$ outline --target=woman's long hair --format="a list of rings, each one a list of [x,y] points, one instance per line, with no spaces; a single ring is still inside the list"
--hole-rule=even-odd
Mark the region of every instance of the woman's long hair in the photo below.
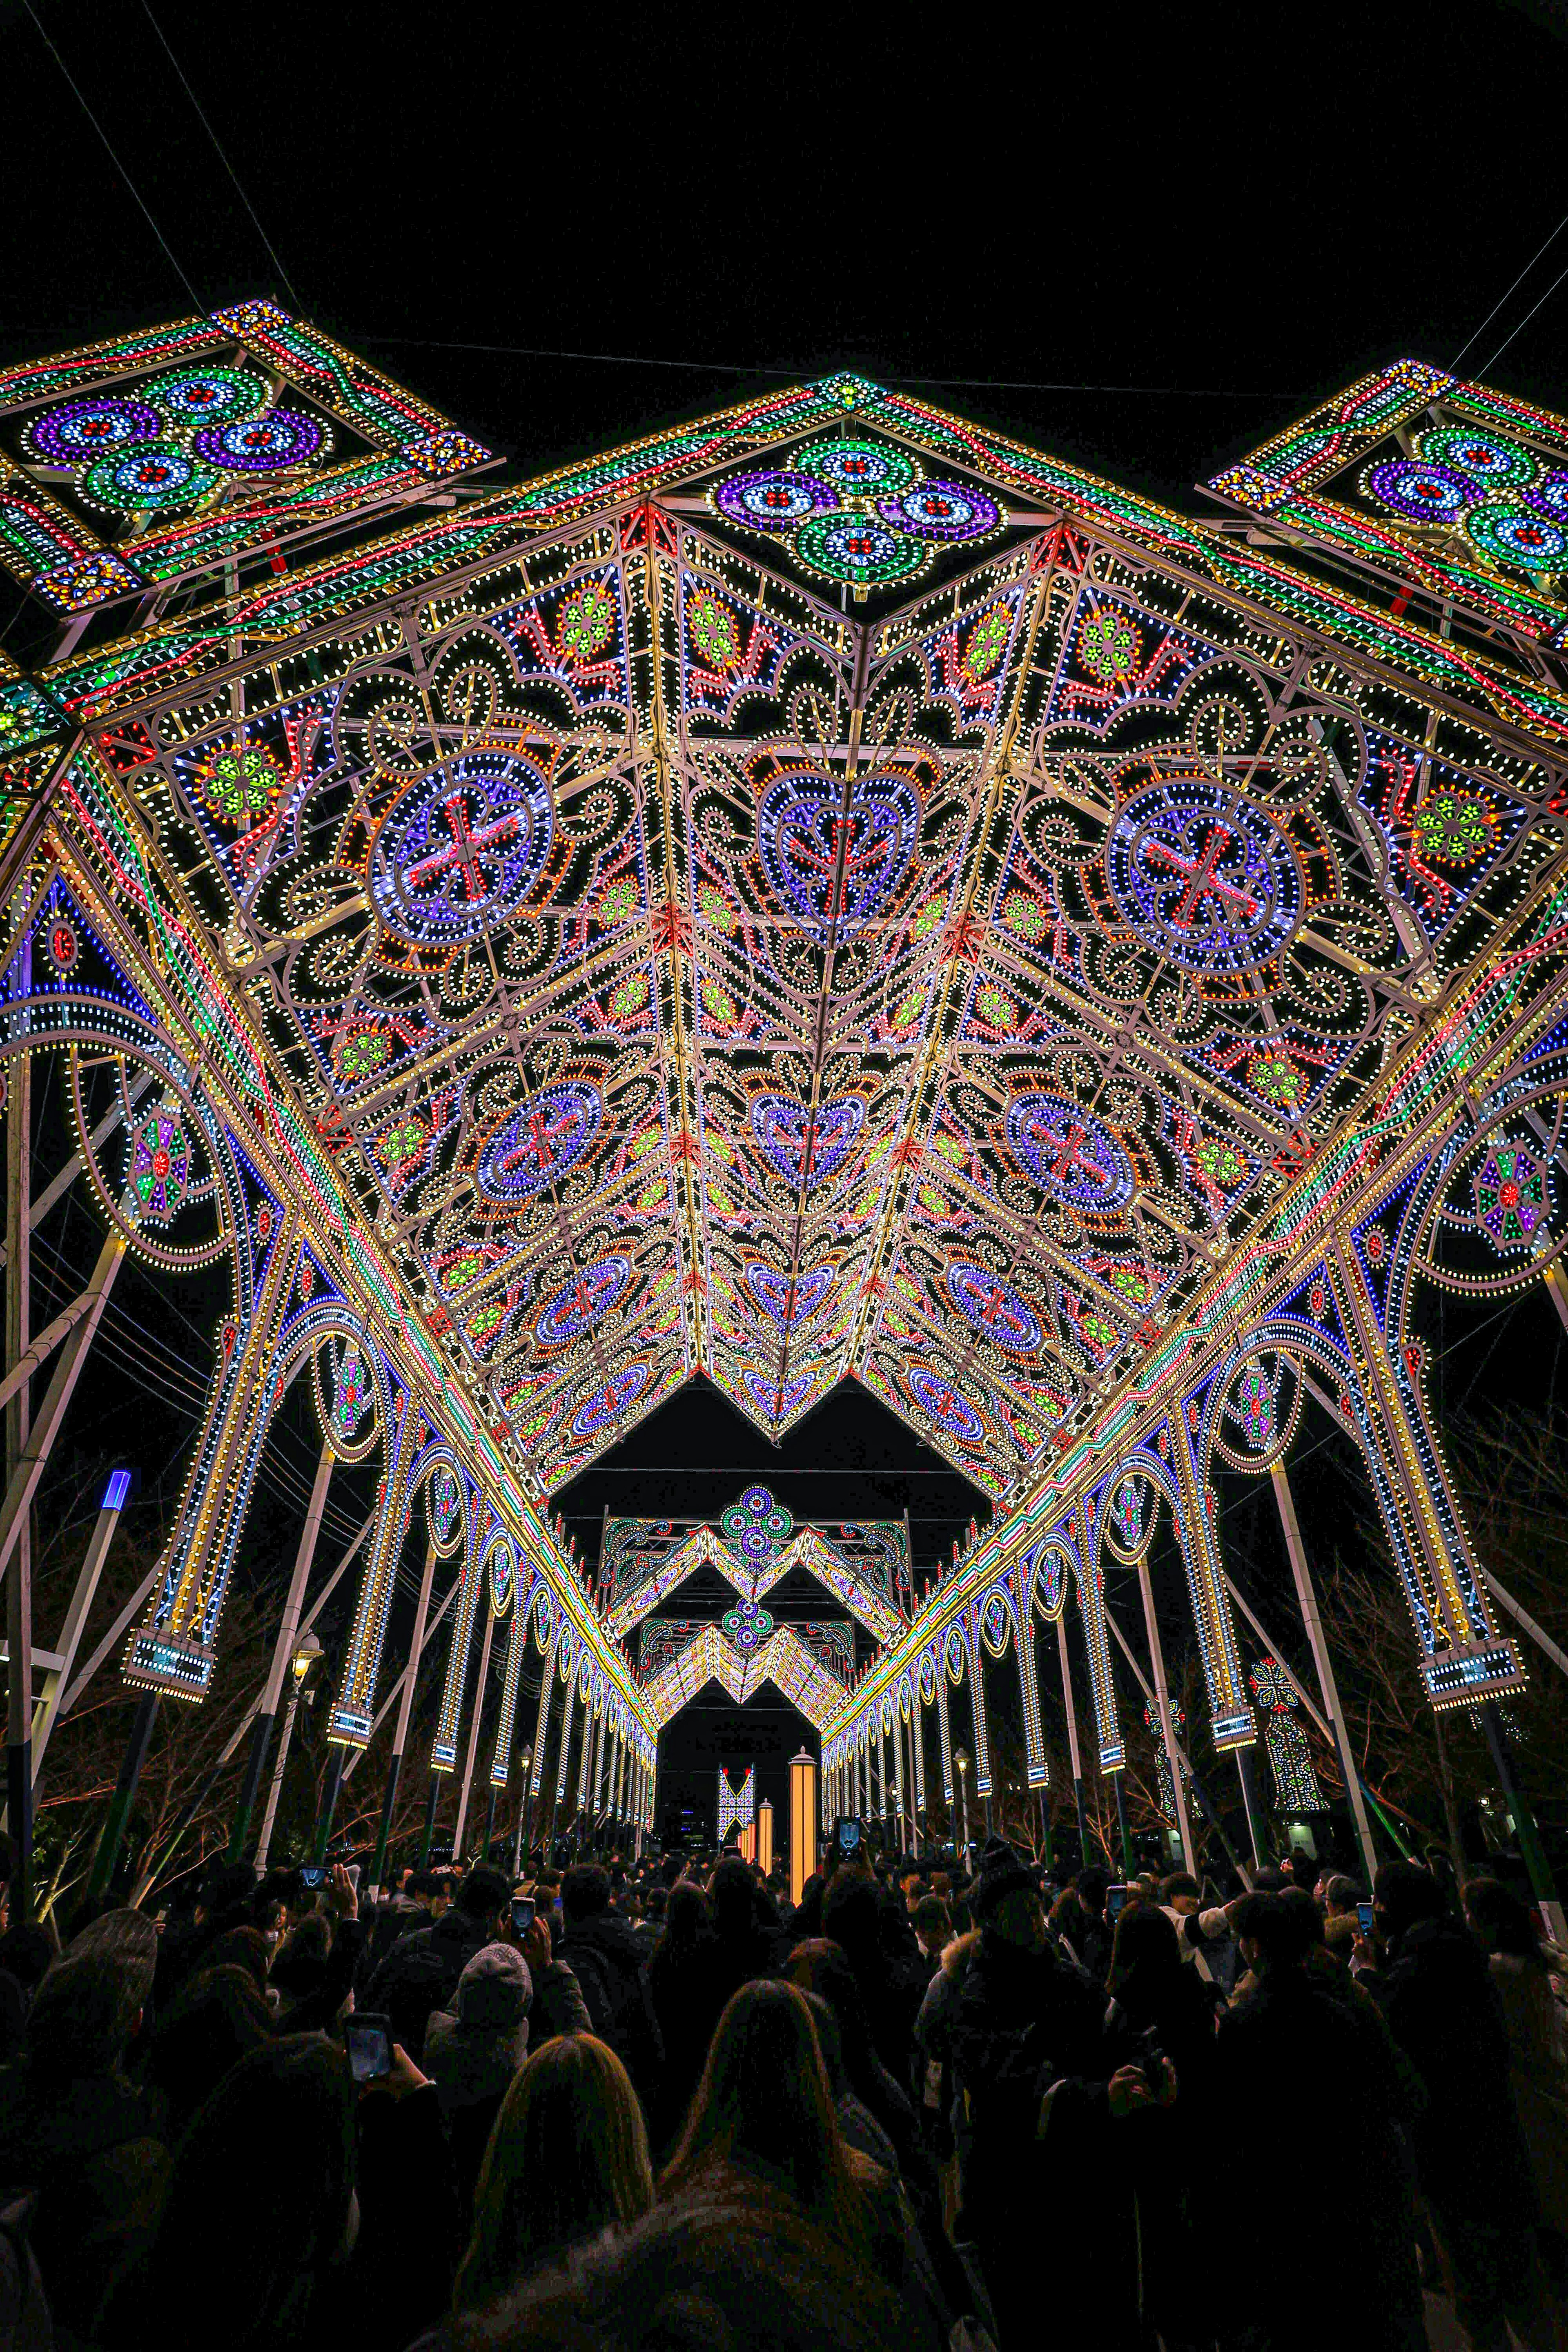
[[[867,2225],[856,2166],[842,2138],[811,2011],[798,1989],[785,1980],[762,1979],[744,1984],[730,2000],[720,2020],[687,2123],[660,2184],[662,2195],[677,2194],[717,2170],[761,2168],[786,2187],[802,2210],[823,2227],[852,2240],[864,2239]]]
[[[529,2057],[506,2093],[481,2164],[475,2194],[472,2235],[456,2279],[454,2308],[460,2311],[483,2305],[538,2266],[612,2226],[626,2226],[652,2208],[654,2187],[646,2129],[637,2095],[619,2057],[592,2034],[574,2034],[549,2041]]]

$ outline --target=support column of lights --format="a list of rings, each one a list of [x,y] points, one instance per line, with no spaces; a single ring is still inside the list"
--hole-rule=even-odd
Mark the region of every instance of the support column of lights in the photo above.
[[[475,1760],[481,1727],[496,1616],[486,1597],[484,1604],[484,1623],[471,1720],[460,1784],[453,1837],[454,1859],[460,1861]]]
[[[758,1803],[756,1818],[757,1851],[756,1859],[765,1877],[771,1872],[773,1860],[773,1813],[771,1801],[764,1799]]]
[[[530,1771],[532,1752],[525,1746],[519,1759],[520,1777],[520,1793],[513,1836],[511,1865],[511,1875],[515,1885],[521,1874],[523,1848],[530,1811]]]
[[[1480,1580],[1471,1566],[1475,1551],[1419,1391],[1404,1361],[1393,1359],[1384,1342],[1365,1268],[1357,1249],[1342,1234],[1328,1263],[1330,1280],[1355,1362],[1352,1396],[1392,1549],[1400,1568],[1423,1653],[1421,1674],[1434,1708],[1467,1706],[1523,1685],[1523,1673],[1513,1641],[1494,1632]],[[1446,1639],[1447,1651],[1422,1634],[1422,1615]]]
[[[969,1845],[969,1819],[967,1788],[971,1761],[967,1749],[959,1745],[953,1751],[952,1759],[956,1778],[959,1826],[958,1850],[961,1857],[966,1858]]]
[[[118,1468],[109,1475],[95,1525],[56,1646],[60,1664],[47,1673],[32,1744],[33,1776],[36,1790],[50,1737],[69,1688],[76,1658],[113,1534],[131,1490],[132,1473]]]
[[[256,1853],[255,1867],[259,1874],[266,1871],[296,1714],[309,1678],[323,1655],[321,1645],[312,1631],[308,1631],[300,1637],[291,1653],[289,1662],[289,1693]]]

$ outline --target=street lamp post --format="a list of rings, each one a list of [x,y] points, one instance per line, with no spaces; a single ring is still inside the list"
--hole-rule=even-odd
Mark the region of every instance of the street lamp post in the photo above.
[[[300,1637],[289,1659],[290,1690],[282,1734],[268,1791],[268,1801],[256,1857],[256,1868],[259,1874],[266,1869],[278,1804],[299,1703],[311,1672],[322,1655],[321,1645],[312,1631],[307,1630]]]
[[[968,1843],[967,1776],[970,1765],[969,1754],[962,1746],[953,1750],[953,1762],[958,1777],[961,1843],[961,1853],[966,1857]]]

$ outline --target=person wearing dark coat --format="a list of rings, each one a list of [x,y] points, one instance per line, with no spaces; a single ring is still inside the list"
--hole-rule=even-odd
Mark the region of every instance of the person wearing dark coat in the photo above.
[[[363,2007],[387,2014],[393,2021],[393,2037],[416,2063],[423,2053],[426,2021],[433,2010],[450,2010],[463,1968],[488,1942],[510,1939],[510,1886],[502,1872],[480,1862],[467,1874],[453,1906],[426,1927],[413,1928],[400,1937],[370,1978]]]
[[[126,2057],[152,1990],[158,1942],[153,1923],[138,1910],[110,1911],[76,1937],[45,1975],[32,2007],[25,2056],[0,2074],[0,2192],[37,2192],[28,2235],[57,2327],[89,2340],[96,2305],[116,2269],[148,2245],[157,2221],[169,2161],[143,2096],[125,2076]]]
[[[658,2024],[649,1992],[643,1959],[629,1922],[611,1909],[609,1874],[599,1865],[585,1864],[569,1869],[562,1884],[562,1904],[565,1932],[557,1957],[574,1972],[591,2017],[593,2032],[620,2057],[647,2115],[658,2100],[663,2053]]]
[[[1250,1895],[1237,1909],[1234,1926],[1255,1985],[1219,2018],[1210,2125],[1212,2211],[1224,2255],[1208,2268],[1214,2289],[1208,2323],[1219,2322],[1226,2352],[1307,2352],[1322,2342],[1322,2310],[1293,2289],[1279,2258],[1282,2218],[1301,2243],[1332,2248],[1335,2283],[1363,2341],[1392,2352],[1424,2352],[1426,2337],[1415,2247],[1414,2187],[1403,2134],[1415,2121],[1393,2047],[1375,2013],[1321,1981],[1308,1967],[1309,1931],[1284,1896],[1269,1892]]]
[[[665,2148],[679,2131],[701,2074],[712,2034],[723,2007],[719,1951],[707,1895],[693,1883],[682,1880],[668,1891],[662,1936],[647,1965],[647,1983],[664,2047],[664,2066],[650,2133],[656,2147]]]
[[[1168,2104],[1178,2095],[1173,2070],[1128,2064],[1112,2071],[1112,2053],[1102,2030],[1105,1999],[1089,1978],[1053,1948],[1034,1876],[1006,1842],[993,1836],[983,1849],[968,1899],[979,1927],[951,2021],[950,2044],[963,2116],[961,2210],[953,2236],[976,2247],[997,2324],[1001,2352],[1024,2352],[1039,2339],[1041,2214],[1072,2208],[1075,2261],[1084,2276],[1106,2282],[1097,2303],[1098,2344],[1119,2347],[1138,2340],[1137,2261],[1129,2141],[1140,2128],[1140,2111]],[[1096,2184],[1092,2197],[1081,2194],[1087,2178]]]
[[[1431,1874],[1414,1864],[1395,1863],[1379,1869],[1373,1893],[1374,1926],[1384,1960],[1381,1969],[1356,1965],[1356,1977],[1379,2002],[1393,2037],[1423,2081],[1426,2105],[1414,2130],[1416,2169],[1442,2252],[1453,2277],[1457,2315],[1477,2352],[1507,2346],[1510,2317],[1526,2343],[1551,2342],[1542,2307],[1544,2292],[1534,2245],[1536,2210],[1533,2177],[1513,2096],[1507,2027],[1485,1953],[1473,1935],[1447,1911],[1444,1891]]]

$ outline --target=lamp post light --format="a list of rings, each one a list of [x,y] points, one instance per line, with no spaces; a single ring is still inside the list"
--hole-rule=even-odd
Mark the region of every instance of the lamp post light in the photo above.
[[[268,1802],[255,1859],[258,1874],[266,1869],[270,1843],[297,1710],[310,1675],[323,1654],[321,1645],[313,1632],[308,1629],[298,1641],[289,1662],[290,1689],[282,1734],[268,1791]]]
[[[970,1766],[970,1757],[962,1746],[954,1748],[952,1760],[958,1776],[958,1788],[960,1816],[961,1853],[966,1856],[968,1844],[967,1776]]]

